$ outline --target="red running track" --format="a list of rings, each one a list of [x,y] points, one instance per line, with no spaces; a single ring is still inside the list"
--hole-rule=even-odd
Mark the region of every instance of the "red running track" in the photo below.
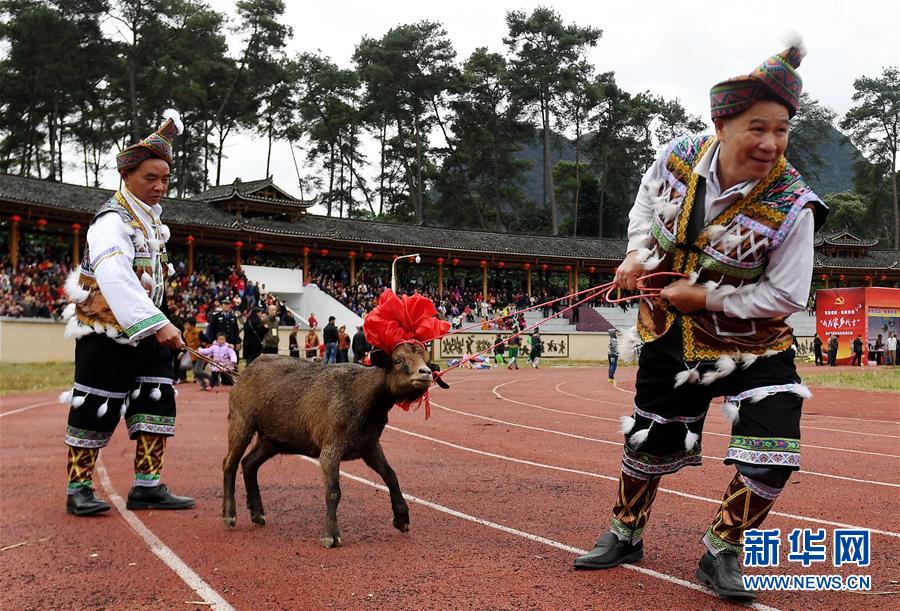
[[[175,492],[197,497],[197,508],[186,512],[112,512],[95,518],[76,518],[64,514],[65,454],[62,442],[67,411],[48,393],[0,399],[0,549],[3,609],[189,608],[369,608],[466,609],[727,608],[732,606],[695,585],[692,571],[703,548],[700,539],[734,470],[721,463],[727,444],[727,425],[715,407],[710,412],[703,440],[704,465],[664,479],[645,538],[646,556],[638,566],[601,572],[574,572],[571,559],[607,528],[621,452],[617,418],[630,412],[634,369],[622,368],[615,388],[605,382],[605,370],[588,368],[462,371],[450,375],[451,390],[433,389],[433,416],[395,411],[383,439],[385,451],[411,501],[412,530],[404,535],[391,528],[389,501],[376,475],[358,461],[345,463],[339,517],[345,547],[326,551],[318,543],[324,516],[324,498],[317,465],[297,457],[278,457],[265,465],[259,476],[269,524],[261,528],[250,523],[239,478],[238,527],[226,530],[221,521],[221,461],[225,453],[227,393],[200,393],[192,383],[180,387],[178,433],[169,445],[164,480]],[[751,572],[871,574],[874,594],[764,592],[758,608],[897,608],[900,530],[900,401],[896,394],[814,388],[803,418],[804,470],[793,477],[766,524],[788,532],[794,528],[833,528],[837,525],[872,528],[872,565],[864,569],[815,565],[807,569],[784,560],[786,539],[783,535],[782,567]],[[101,460],[109,480],[95,478],[100,496],[126,495],[132,479],[133,446],[121,425]]]

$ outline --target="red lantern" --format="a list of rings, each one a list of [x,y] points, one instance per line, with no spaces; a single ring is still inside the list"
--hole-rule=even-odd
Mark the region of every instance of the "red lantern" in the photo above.
[[[505,267],[505,262],[501,261],[497,263],[497,266],[501,268]]]
[[[43,229],[45,228],[47,224],[47,220],[43,218],[41,218],[37,220],[36,224],[39,229]]]
[[[348,252],[348,257],[351,259],[355,258],[357,254],[355,251],[352,250]]]
[[[838,276],[840,281],[844,281],[845,279],[845,275],[842,274]]]
[[[549,266],[546,264],[542,264],[541,266],[541,270],[546,272]]]
[[[81,224],[77,223],[72,223],[71,228],[72,226],[73,232],[77,232],[80,231],[81,227],[82,227]]]
[[[325,248],[323,248],[319,251],[320,253],[320,255],[324,257],[328,255],[329,254],[329,250]]]
[[[188,235],[186,239],[187,244],[190,245],[194,243],[196,241],[195,240],[194,236],[190,235]]]
[[[438,257],[437,259],[437,263],[441,265],[444,263],[445,259],[442,257]]]
[[[567,271],[571,271],[572,267],[571,265],[565,265],[564,269]]]
[[[595,273],[595,268],[594,266],[590,266],[588,269],[589,273],[591,273],[591,274]]]
[[[487,265],[487,261],[483,259],[481,260],[480,261],[480,266],[482,267],[486,267]]]
[[[452,258],[452,264],[453,266],[457,266],[458,265],[460,261],[458,258],[454,258],[453,260]]]
[[[887,276],[885,275],[881,275],[880,278],[881,281],[883,281],[887,280]]]
[[[828,276],[827,274],[821,274],[820,278],[821,278],[822,282],[823,281],[827,280]]]
[[[364,253],[364,257],[366,260],[370,260],[373,256],[373,253],[369,252],[365,252],[367,253]]]
[[[531,268],[531,264],[526,262],[525,264],[524,262],[523,268],[526,270],[530,270]]]
[[[257,242],[255,245],[255,249],[258,253],[258,251],[262,251],[264,247],[263,243]]]
[[[312,250],[308,247],[304,247],[302,251],[304,255],[308,255],[311,251]]]
[[[866,275],[864,278],[866,282],[869,282],[871,280],[871,276],[870,275]]]
[[[236,241],[234,244],[237,249],[239,249],[243,248],[244,244],[242,241]]]
[[[18,223],[21,221],[21,217],[19,215],[15,214],[11,216],[10,219],[14,224]]]

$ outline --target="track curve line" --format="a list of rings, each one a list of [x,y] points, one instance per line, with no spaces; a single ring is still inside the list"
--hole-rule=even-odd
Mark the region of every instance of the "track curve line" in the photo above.
[[[572,468],[526,460],[464,446],[429,436],[388,425],[386,429],[462,451],[501,460],[543,469],[552,470],[606,480],[617,483],[619,478],[604,474]],[[900,533],[870,528],[778,511],[770,511],[769,515],[784,517],[829,526],[852,529],[867,529],[874,533],[896,538],[900,538]],[[659,491],[684,498],[717,505],[722,503],[721,499],[716,499],[692,494],[660,486]]]
[[[612,441],[534,426],[507,421],[453,409],[431,400],[431,405],[443,410],[460,415],[485,420],[518,428],[537,431],[560,436],[609,445],[622,446],[622,441]],[[855,478],[806,470],[802,470],[804,474],[860,483],[890,487],[900,488],[900,484]],[[724,462],[724,458],[710,455],[701,455],[706,459]]]
[[[537,535],[510,527],[444,506],[438,503],[409,494],[403,492],[403,497],[409,502],[421,505],[442,513],[524,539],[573,554],[580,555],[584,554],[588,551]],[[698,584],[647,568],[624,563],[621,567],[676,585],[707,594],[718,599],[712,591]],[[387,493],[389,489],[384,485],[342,470],[340,476]],[[757,603],[753,603],[747,606],[760,611],[778,611],[778,609]],[[316,459],[300,456],[303,460],[316,465],[320,464]]]

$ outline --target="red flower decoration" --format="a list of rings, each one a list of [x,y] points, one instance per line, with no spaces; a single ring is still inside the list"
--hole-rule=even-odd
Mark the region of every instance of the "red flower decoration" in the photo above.
[[[391,289],[385,289],[379,297],[378,304],[364,319],[364,334],[369,343],[378,348],[390,353],[401,343],[414,341],[423,343],[431,341],[446,334],[450,327],[448,322],[437,319],[435,305],[427,298],[418,294],[411,296],[404,295],[400,299]]]

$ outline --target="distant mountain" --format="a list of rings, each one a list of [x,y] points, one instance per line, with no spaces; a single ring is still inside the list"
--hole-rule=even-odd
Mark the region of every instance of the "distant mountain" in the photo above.
[[[846,137],[833,127],[829,126],[826,136],[820,147],[819,154],[823,162],[821,166],[812,166],[816,175],[805,176],[807,181],[821,198],[830,193],[853,190],[854,163],[862,158],[858,150]],[[543,190],[542,143],[540,131],[536,130],[533,140],[524,144],[516,156],[531,162],[531,167],[523,172],[522,192],[525,196],[540,205],[543,201]],[[551,139],[551,158],[553,166],[561,160],[575,161],[574,141],[554,132]],[[592,136],[587,133],[583,138],[587,140]]]

